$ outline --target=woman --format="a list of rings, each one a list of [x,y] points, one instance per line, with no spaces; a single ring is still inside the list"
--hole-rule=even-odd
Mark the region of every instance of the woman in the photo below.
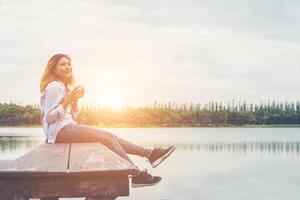
[[[69,90],[70,86],[74,85],[74,79],[71,64],[71,60],[69,56],[64,54],[56,54],[50,58],[44,71],[40,84],[41,100],[40,98],[41,108],[41,122],[45,134],[47,138],[45,142],[50,143],[100,142],[116,153],[133,164],[127,154],[132,154],[147,158],[152,167],[156,167],[174,151],[174,145],[166,149],[158,148],[151,149],[142,147],[120,138],[108,131],[82,124],[78,124],[76,118],[78,111],[77,105],[78,99],[84,96],[84,89],[81,85],[76,87],[71,91]],[[145,170],[140,172],[137,176],[132,177],[132,183],[136,186],[143,185],[152,185],[159,182],[161,178],[156,176],[152,176]]]

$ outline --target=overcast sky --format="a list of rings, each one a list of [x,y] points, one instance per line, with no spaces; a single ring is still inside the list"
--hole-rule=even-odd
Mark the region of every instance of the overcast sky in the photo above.
[[[119,0],[99,1],[81,0],[64,1],[58,0],[29,1],[0,0],[0,102],[8,102],[39,103],[39,80],[48,60],[54,53],[65,53],[71,56],[77,83],[86,87],[86,95],[81,101],[101,103],[107,97],[121,99],[123,104],[142,105],[156,100],[161,101],[188,102],[195,101],[206,102],[212,100],[225,102],[234,99],[256,101],[269,99],[282,100],[300,100],[300,2],[285,0],[239,0],[202,1],[198,0]]]

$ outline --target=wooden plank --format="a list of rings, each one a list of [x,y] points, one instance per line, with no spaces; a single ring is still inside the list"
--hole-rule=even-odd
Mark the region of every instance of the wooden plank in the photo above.
[[[0,160],[0,169],[7,168],[8,164],[9,166],[13,160]]]
[[[66,174],[67,170],[69,150],[70,144],[42,144],[42,145],[15,160],[9,162],[5,161],[0,164],[0,177],[17,177],[21,176],[22,177],[26,176],[30,177],[39,176],[58,176]]]
[[[29,178],[25,177],[7,178],[5,177],[0,179],[0,199],[13,199],[12,197],[16,194],[25,198],[46,198],[69,197],[85,197],[92,198],[100,196],[104,198],[108,198],[122,196],[129,196],[129,184],[127,176],[109,177],[100,177],[102,178],[92,176],[88,177],[75,177],[63,176],[61,177],[43,177]]]
[[[70,149],[70,159],[69,164],[68,175],[79,175],[83,176],[87,175],[108,176],[133,175],[137,175],[138,173],[137,167],[131,164],[131,163],[109,149],[105,146],[99,143],[72,143]]]

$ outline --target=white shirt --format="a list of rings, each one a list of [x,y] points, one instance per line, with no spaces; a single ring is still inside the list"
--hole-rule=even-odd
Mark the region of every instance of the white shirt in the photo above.
[[[44,133],[46,135],[48,143],[54,143],[57,135],[58,131],[66,125],[70,123],[74,123],[77,124],[76,117],[78,114],[78,112],[73,112],[70,105],[69,105],[64,109],[61,103],[64,98],[67,97],[67,90],[63,82],[57,80],[49,83],[44,90],[40,97],[41,113],[40,120],[43,127]]]

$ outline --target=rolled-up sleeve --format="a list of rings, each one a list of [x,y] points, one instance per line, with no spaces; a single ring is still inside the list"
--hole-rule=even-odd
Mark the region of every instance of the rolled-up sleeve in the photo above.
[[[65,110],[61,104],[61,102],[63,99],[63,91],[58,85],[54,84],[49,84],[47,88],[46,86],[45,93],[45,118],[47,123],[50,124],[65,116]]]

